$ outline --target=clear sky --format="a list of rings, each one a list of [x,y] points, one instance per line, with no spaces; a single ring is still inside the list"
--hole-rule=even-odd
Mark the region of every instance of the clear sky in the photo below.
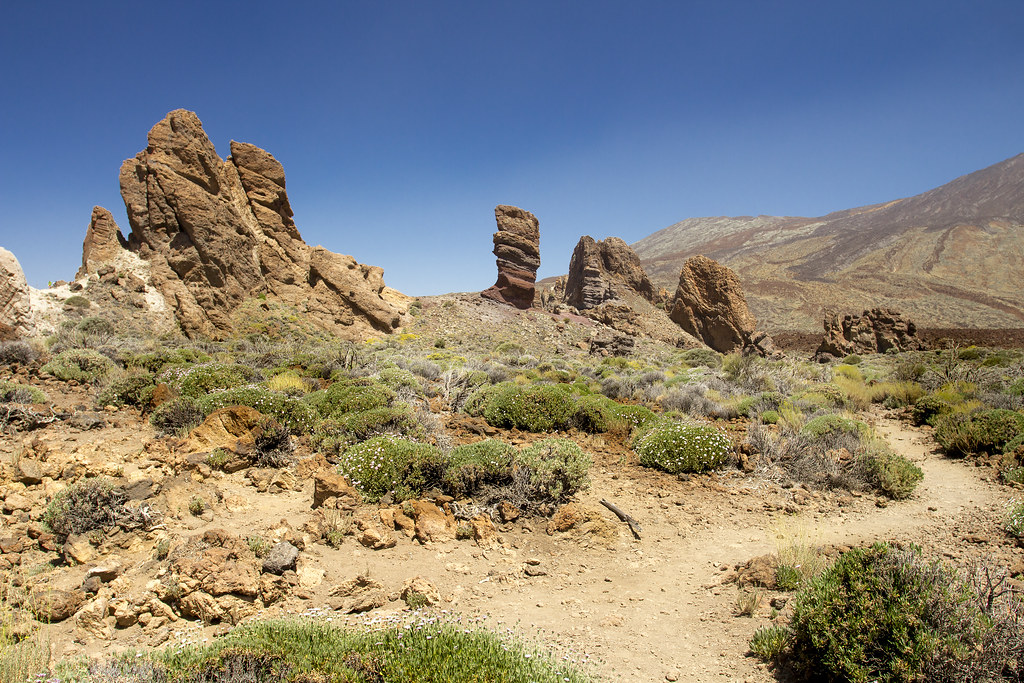
[[[384,268],[386,283],[411,295],[485,289],[496,279],[491,240],[494,204],[515,204],[541,219],[541,277],[565,272],[578,236],[618,236],[630,243],[686,217],[717,215],[815,215],[915,194],[1024,151],[1024,2],[991,0],[621,1],[590,0],[261,2],[10,2],[0,26],[0,244],[17,254],[33,286],[74,276],[93,204],[110,208],[125,234],[130,231],[118,187],[119,164],[145,147],[147,130],[173,108],[194,109],[223,157],[231,139],[258,144],[283,162],[296,222],[305,240]]]

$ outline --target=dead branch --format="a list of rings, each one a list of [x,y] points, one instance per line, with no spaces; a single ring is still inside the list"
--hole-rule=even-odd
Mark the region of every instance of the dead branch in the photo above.
[[[609,501],[603,499],[599,502],[612,512],[622,521],[628,525],[634,537],[638,540],[641,538],[640,535],[641,528],[638,522],[633,517],[626,513]]]

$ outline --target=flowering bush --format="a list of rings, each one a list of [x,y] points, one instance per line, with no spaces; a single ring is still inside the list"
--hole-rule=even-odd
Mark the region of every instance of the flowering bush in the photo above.
[[[352,482],[369,500],[374,501],[389,493],[398,501],[412,497],[424,490],[439,483],[444,470],[445,460],[440,450],[433,446],[391,436],[378,436],[348,448],[339,458],[338,470]]]
[[[661,469],[671,473],[702,472],[717,468],[725,462],[732,446],[728,437],[720,430],[710,425],[675,422],[664,422],[657,425],[636,441],[634,449],[639,456],[640,464]]]
[[[300,399],[272,392],[260,386],[244,386],[213,393],[198,401],[205,415],[223,407],[239,405],[248,406],[274,418],[294,433],[309,433],[317,422],[316,413]]]
[[[510,383],[503,383],[497,391],[491,395],[483,409],[483,417],[490,425],[503,428],[516,428],[532,432],[542,432],[567,429],[571,425],[576,409],[576,403],[568,391],[557,385],[521,386]]]
[[[256,379],[256,372],[249,367],[237,364],[212,362],[183,366],[175,366],[164,369],[159,378],[178,391],[181,395],[196,398],[200,398],[211,392],[238,387]]]
[[[387,387],[368,380],[341,380],[332,384],[326,389],[310,393],[303,398],[304,402],[315,410],[322,417],[339,417],[347,413],[383,408],[391,405],[395,398],[395,393]]]
[[[131,405],[143,408],[150,400],[154,383],[154,376],[147,372],[130,372],[110,382],[100,393],[97,398],[97,404],[102,407],[110,405],[118,406]]]
[[[1020,539],[1024,539],[1024,501],[1016,501],[1010,504],[1009,511],[1005,527],[1006,531],[1016,538]]]

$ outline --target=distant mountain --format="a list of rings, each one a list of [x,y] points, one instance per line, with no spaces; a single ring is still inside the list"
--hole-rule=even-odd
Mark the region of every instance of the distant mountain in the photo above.
[[[896,308],[923,327],[970,327],[999,328],[1024,327],[1024,153],[913,197],[833,213],[817,218],[759,216],[692,218],[677,223],[632,244],[653,282],[674,292],[681,266],[687,257],[701,253],[731,267],[740,276],[750,307],[765,329],[820,329],[824,307],[834,307],[847,313],[880,306]]]

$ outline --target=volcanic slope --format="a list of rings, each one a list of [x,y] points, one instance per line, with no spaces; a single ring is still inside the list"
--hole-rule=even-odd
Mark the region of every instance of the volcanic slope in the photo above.
[[[896,308],[924,327],[1024,328],[1024,291],[1019,284],[1024,271],[1024,153],[956,179],[940,187],[912,197],[828,214],[817,218],[760,216],[691,218],[665,228],[631,245],[656,285],[674,289],[682,263],[689,257],[701,253],[730,267],[738,273],[753,312],[767,329],[820,329],[823,308],[829,306],[851,313],[878,306]]]

